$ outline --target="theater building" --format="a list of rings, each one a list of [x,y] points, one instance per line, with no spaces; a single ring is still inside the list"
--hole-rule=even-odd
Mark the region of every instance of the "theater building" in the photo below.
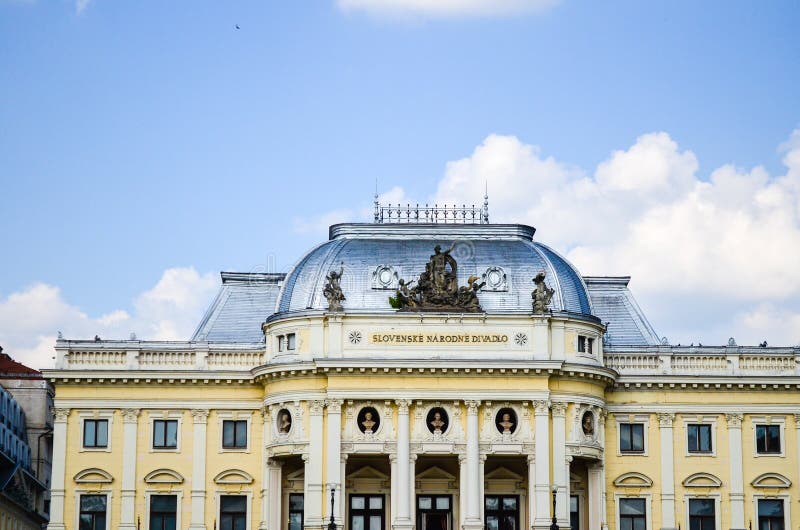
[[[50,529],[320,530],[332,521],[345,530],[545,530],[555,519],[560,528],[631,530],[787,530],[800,523],[800,350],[796,347],[743,347],[731,340],[720,346],[677,346],[660,339],[633,298],[626,277],[586,277],[535,236],[532,226],[488,223],[487,208],[391,208],[376,205],[375,223],[333,225],[328,240],[311,250],[286,274],[223,273],[220,291],[190,340],[183,342],[58,340],[56,368],[45,372],[56,388]]]

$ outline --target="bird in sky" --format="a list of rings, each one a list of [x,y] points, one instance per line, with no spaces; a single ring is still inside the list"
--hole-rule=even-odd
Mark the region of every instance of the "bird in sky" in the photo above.
[[[235,24],[235,29],[239,30],[240,28],[241,27],[237,24]]]

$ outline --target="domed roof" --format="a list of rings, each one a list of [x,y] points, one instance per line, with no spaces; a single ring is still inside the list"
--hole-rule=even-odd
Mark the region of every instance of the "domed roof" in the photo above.
[[[328,271],[344,269],[341,286],[346,299],[342,302],[345,312],[394,312],[387,299],[394,294],[398,279],[417,280],[437,245],[445,249],[453,247],[451,254],[456,260],[458,285],[466,285],[470,275],[480,278],[487,283],[478,295],[481,306],[486,313],[530,313],[534,276],[545,271],[545,283],[555,291],[550,306],[552,310],[587,315],[592,314],[586,287],[581,277],[572,265],[552,249],[533,240],[535,228],[523,225],[485,224],[481,225],[433,224],[341,224],[330,227],[330,240],[314,248],[301,259],[286,276],[277,305],[277,313],[327,309],[327,302],[322,294]]]

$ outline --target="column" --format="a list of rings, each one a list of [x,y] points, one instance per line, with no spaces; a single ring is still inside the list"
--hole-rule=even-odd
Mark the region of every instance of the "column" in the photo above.
[[[416,518],[416,483],[415,479],[416,475],[416,463],[418,455],[411,453],[409,456],[409,478],[410,476],[409,485],[409,519],[412,523],[412,528],[415,524]]]
[[[742,467],[743,467],[742,442],[742,427],[743,414],[739,413],[725,414],[727,422],[729,441],[730,488],[729,498],[730,502],[731,530],[743,530],[745,527],[744,508],[744,489]]]
[[[534,480],[535,512],[534,526],[545,529],[549,529],[551,523],[550,470],[550,451],[549,447],[550,425],[549,403],[545,400],[534,400],[535,433],[535,475]]]
[[[660,440],[661,480],[661,494],[662,530],[671,529],[676,529],[675,518],[674,465],[673,426],[674,414],[668,413],[658,413]]]
[[[411,488],[409,459],[410,443],[409,409],[410,401],[402,399],[396,401],[398,408],[397,443],[396,457],[397,487],[399,493],[396,505],[397,514],[393,528],[397,530],[412,529],[414,525],[410,517],[411,511]]]
[[[346,463],[348,458],[348,454],[341,454],[340,459],[340,486],[338,489],[339,492],[338,497],[342,500],[338,505],[336,518],[337,516],[342,522],[342,527],[345,527],[344,522],[346,514],[346,508],[347,498],[345,486],[346,484]]]
[[[552,416],[552,440],[553,446],[552,450],[553,464],[553,485],[558,487],[557,494],[557,512],[556,516],[559,524],[565,527],[569,527],[569,508],[568,504],[569,500],[568,493],[569,484],[568,465],[566,451],[566,417],[567,403],[559,402],[554,402],[551,404]]]
[[[535,489],[535,471],[536,473],[535,459],[534,455],[527,455],[528,471],[528,528],[532,529],[536,512],[535,495],[534,493]]]
[[[128,529],[135,530],[136,466],[138,458],[137,449],[137,436],[139,409],[126,409],[122,410],[123,420],[123,452],[126,456],[123,461],[121,488],[120,530]]]
[[[267,459],[267,465],[268,487],[268,504],[266,517],[268,530],[283,530],[281,513],[282,509],[282,462],[274,459]]]
[[[466,457],[467,461],[467,509],[464,520],[463,528],[479,530],[483,529],[483,523],[480,518],[480,496],[482,477],[480,471],[479,437],[478,420],[478,408],[481,402],[474,400],[466,400],[465,404],[467,408]]]
[[[206,492],[205,488],[206,474],[206,451],[207,419],[210,411],[206,409],[193,409],[191,413],[193,417],[193,442],[192,465],[191,496],[191,515],[190,530],[205,530],[205,498]]]
[[[54,415],[53,453],[52,458],[50,519],[47,528],[51,530],[65,530],[64,519],[65,479],[65,466],[67,438],[67,422],[70,412],[70,408],[54,408]]]
[[[485,521],[485,501],[484,503],[485,495],[485,463],[488,457],[489,456],[485,454],[481,454],[479,458],[480,458],[479,469],[479,483],[480,487],[479,496],[479,502],[480,512],[479,516],[482,523]]]
[[[603,463],[596,463],[588,467],[588,514],[589,530],[602,530],[602,524],[604,508],[603,501],[603,484],[605,479]]]
[[[462,528],[464,524],[467,511],[468,496],[467,489],[467,477],[468,473],[467,468],[467,458],[465,454],[458,454],[459,464],[459,524],[458,528]]]
[[[341,406],[343,401],[339,399],[329,399],[327,402],[327,434],[326,467],[326,480],[328,488],[333,487],[336,489],[334,495],[335,499],[334,508],[335,510],[334,519],[337,525],[343,525],[343,521],[341,508],[344,497],[341,492],[342,488],[341,471],[342,466],[341,455]],[[330,508],[329,498],[325,498],[326,514]],[[330,515],[329,512],[324,519],[329,522]]]
[[[390,464],[390,498],[391,518],[390,516],[391,527],[394,528],[397,524],[397,502],[399,497],[398,476],[397,456],[394,452],[389,454]]]
[[[261,519],[259,525],[259,530],[269,530],[269,521],[268,519],[270,511],[269,506],[269,459],[266,447],[270,440],[270,434],[269,429],[271,421],[271,415],[268,407],[264,406],[261,408],[262,422],[262,459],[261,496]]]
[[[323,494],[324,490],[323,479],[323,461],[324,457],[323,450],[323,416],[324,402],[320,400],[314,400],[309,403],[309,422],[310,426],[308,452],[305,456],[304,493],[304,528],[313,528],[317,530],[323,525]],[[337,452],[336,462],[339,461]]]

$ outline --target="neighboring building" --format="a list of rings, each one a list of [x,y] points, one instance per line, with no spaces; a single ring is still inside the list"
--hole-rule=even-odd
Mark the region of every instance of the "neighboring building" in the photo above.
[[[40,373],[14,361],[0,349],[0,530],[40,530],[47,521],[46,514],[48,503],[47,490],[50,468],[49,443],[41,444],[42,452],[36,447],[41,435],[46,435],[53,424],[49,420],[53,394],[52,388],[42,377]]]
[[[375,223],[332,225],[329,240],[306,253],[287,274],[223,273],[221,290],[189,342],[58,340],[56,369],[44,373],[56,386],[53,482],[50,529],[322,530],[331,516],[331,489],[335,489],[332,519],[347,530],[506,530],[550,528],[554,487],[558,525],[583,530],[731,529],[788,530],[800,522],[800,348],[720,346],[674,346],[659,338],[628,291],[628,278],[582,277],[565,259],[535,239],[531,226],[488,224],[488,209],[389,208],[376,205]]]

